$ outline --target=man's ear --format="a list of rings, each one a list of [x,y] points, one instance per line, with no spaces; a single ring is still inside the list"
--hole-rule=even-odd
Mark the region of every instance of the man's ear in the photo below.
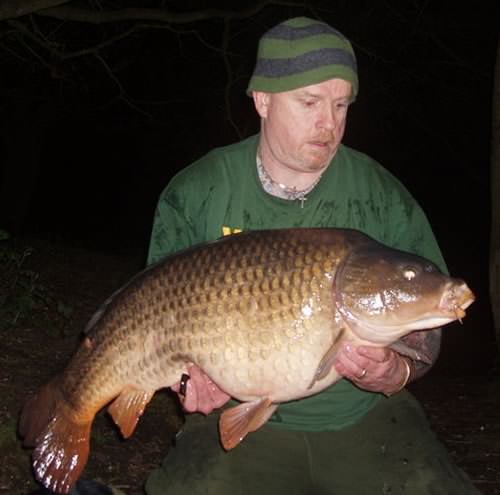
[[[254,102],[255,107],[258,113],[261,118],[266,118],[268,114],[268,109],[270,101],[271,95],[268,93],[257,91],[252,91],[252,95]]]

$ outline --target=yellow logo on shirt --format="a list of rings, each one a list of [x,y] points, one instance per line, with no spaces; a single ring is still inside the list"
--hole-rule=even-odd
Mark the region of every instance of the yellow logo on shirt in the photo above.
[[[232,234],[241,233],[243,229],[239,228],[233,228],[226,226],[222,226],[222,232],[223,236],[227,236]]]

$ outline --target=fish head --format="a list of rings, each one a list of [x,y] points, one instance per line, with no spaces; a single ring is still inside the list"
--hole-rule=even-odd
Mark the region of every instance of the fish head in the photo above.
[[[474,300],[474,295],[465,282],[448,276],[440,271],[435,264],[424,258],[387,247],[377,243],[371,243],[353,250],[338,267],[334,279],[334,288],[336,308],[347,325],[361,339],[382,345],[389,344],[413,331],[439,327],[465,316],[465,310]]]

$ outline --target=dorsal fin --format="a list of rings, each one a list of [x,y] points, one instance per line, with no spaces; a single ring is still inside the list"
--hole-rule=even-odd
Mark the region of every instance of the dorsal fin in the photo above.
[[[125,293],[133,286],[142,283],[142,280],[146,277],[149,272],[154,271],[154,268],[161,263],[159,262],[149,266],[137,273],[125,284],[119,288],[108,297],[91,317],[86,326],[83,333],[86,334],[90,334],[98,322],[105,316],[116,301],[121,295]]]

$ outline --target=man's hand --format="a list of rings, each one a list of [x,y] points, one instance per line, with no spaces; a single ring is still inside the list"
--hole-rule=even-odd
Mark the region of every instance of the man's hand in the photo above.
[[[337,372],[354,383],[358,387],[368,391],[379,392],[389,396],[401,390],[408,381],[410,370],[408,360],[404,357],[389,348],[380,348],[368,346],[360,346],[356,347],[351,344],[345,344],[338,353],[336,358],[335,365]]]
[[[179,382],[171,387],[178,395],[181,403],[185,411],[191,413],[196,412],[200,412],[207,415],[215,409],[221,407],[231,398],[214,384],[210,378],[194,364],[190,364],[188,367],[189,376],[183,384]]]

